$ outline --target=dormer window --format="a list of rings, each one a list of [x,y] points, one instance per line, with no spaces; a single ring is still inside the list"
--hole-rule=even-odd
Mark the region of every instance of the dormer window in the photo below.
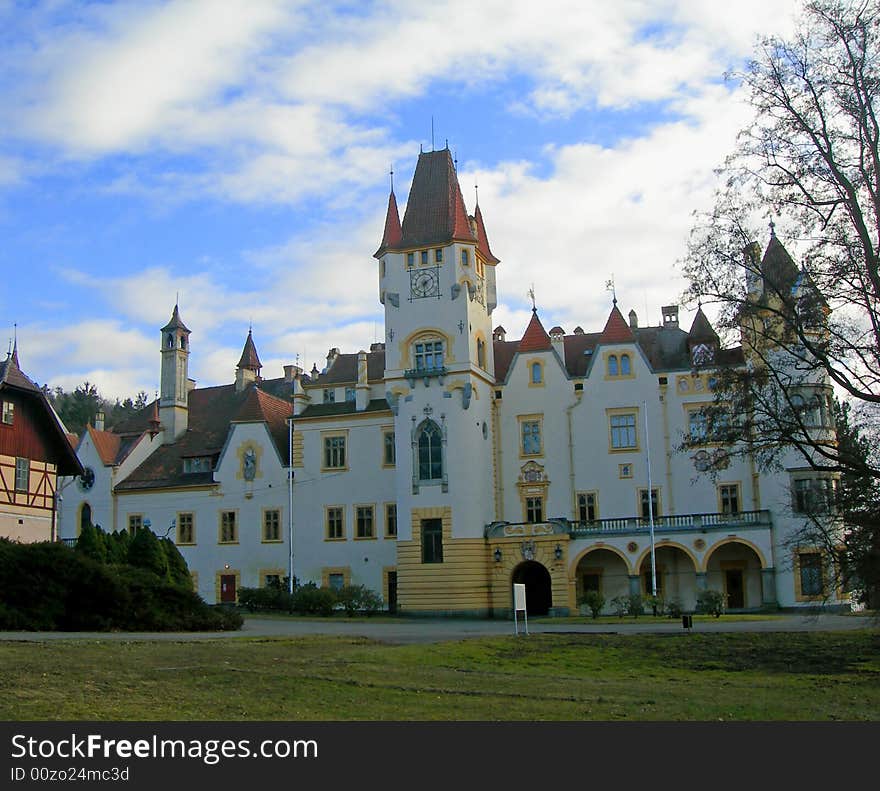
[[[335,403],[335,389],[324,389],[323,394],[323,403],[328,404]]]
[[[212,458],[209,456],[191,457],[183,459],[183,471],[185,474],[206,472],[210,472],[213,468]]]

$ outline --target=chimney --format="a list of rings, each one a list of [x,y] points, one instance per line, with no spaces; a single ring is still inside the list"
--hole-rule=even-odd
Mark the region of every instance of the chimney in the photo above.
[[[369,392],[367,353],[362,350],[358,352],[357,361],[357,374],[356,397],[356,410],[360,412],[365,410],[369,402],[370,390]]]
[[[583,328],[580,326],[576,326],[573,332],[573,334],[577,335],[581,335],[585,334]]]
[[[638,322],[637,315],[634,309],[628,313],[629,321],[629,325],[631,329],[638,329]]]
[[[187,380],[187,394],[196,388],[196,380],[189,378]]]
[[[105,414],[103,410],[99,410],[96,414],[94,424],[94,426],[97,431],[104,431],[105,421]]]
[[[677,306],[664,306],[660,309],[662,310],[663,324],[663,328],[679,328],[679,323],[678,314],[679,310]]]
[[[564,337],[565,333],[563,329],[559,326],[555,326],[549,331],[549,335],[552,343],[560,343],[564,341]]]
[[[326,371],[328,372],[335,361],[339,354],[339,349],[336,347],[329,349],[326,360],[327,359]]]
[[[290,383],[300,378],[304,370],[295,364],[283,365],[284,375],[284,380],[286,383]]]

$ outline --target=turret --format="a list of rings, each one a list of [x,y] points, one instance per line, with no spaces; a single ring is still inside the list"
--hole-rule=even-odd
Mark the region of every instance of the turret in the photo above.
[[[159,417],[165,433],[163,439],[165,443],[174,442],[185,433],[188,423],[188,375],[189,339],[190,331],[184,324],[180,318],[177,304],[175,306],[170,321],[161,331],[162,344],[161,353],[162,358],[160,384]]]

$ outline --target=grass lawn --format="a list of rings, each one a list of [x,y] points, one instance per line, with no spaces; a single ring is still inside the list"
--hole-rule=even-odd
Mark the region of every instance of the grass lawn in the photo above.
[[[880,720],[880,631],[865,630],[833,633],[749,633],[642,635],[545,635],[493,637],[424,645],[389,645],[352,637],[309,637],[285,639],[225,639],[185,642],[60,641],[0,643],[0,720],[473,720]]]

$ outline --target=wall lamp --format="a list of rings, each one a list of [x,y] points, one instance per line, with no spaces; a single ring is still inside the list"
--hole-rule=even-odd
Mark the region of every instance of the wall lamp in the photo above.
[[[500,563],[502,559],[502,552],[500,548],[496,547],[493,554],[494,560],[496,563]]]
[[[554,556],[557,561],[561,560],[563,555],[563,551],[561,546],[558,542],[554,550]]]

